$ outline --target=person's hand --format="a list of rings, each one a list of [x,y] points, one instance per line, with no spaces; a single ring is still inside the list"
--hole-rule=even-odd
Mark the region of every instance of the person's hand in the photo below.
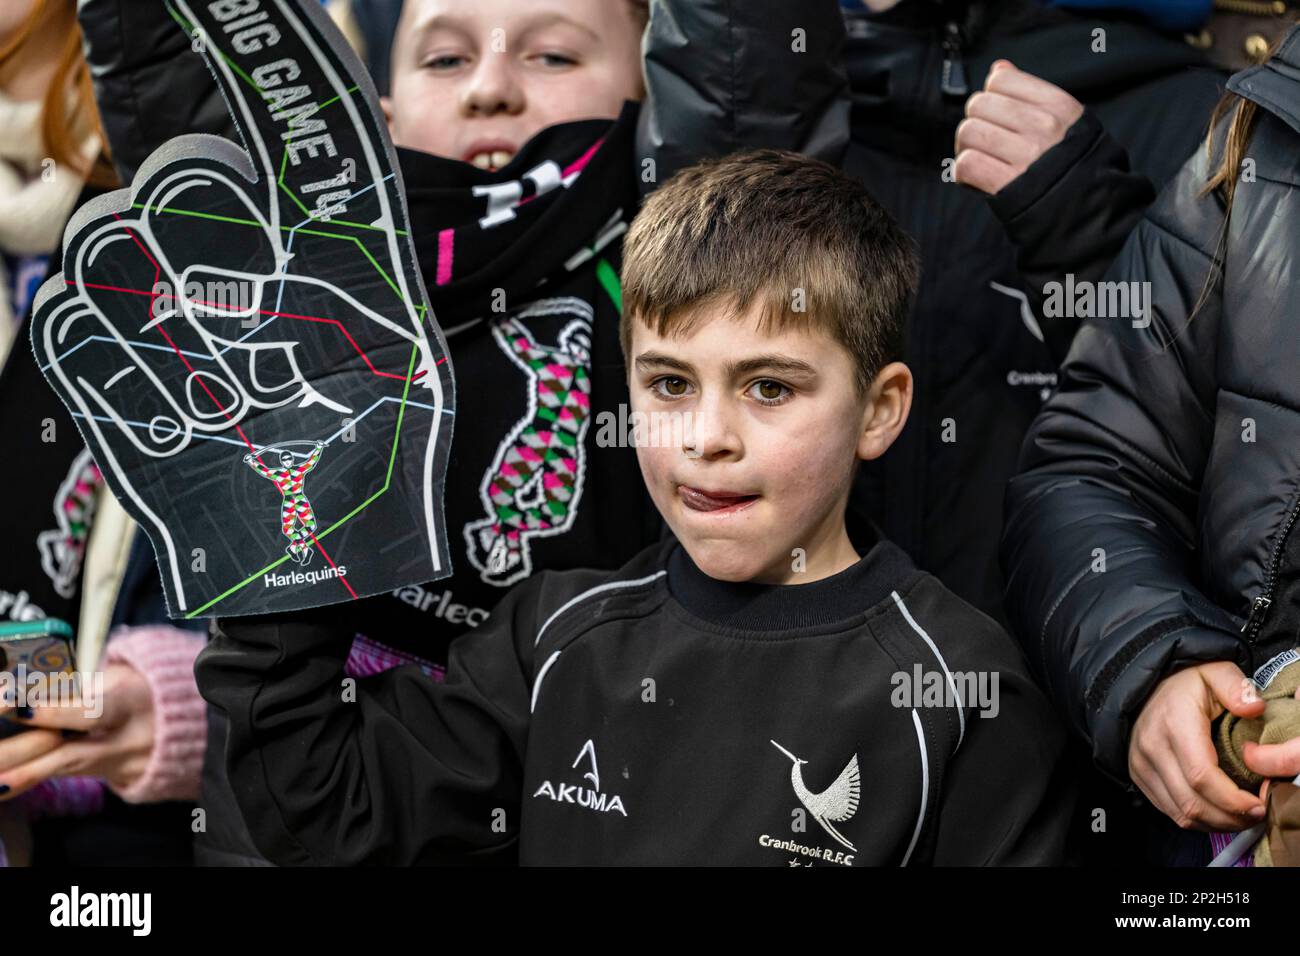
[[[111,664],[104,671],[102,696],[95,703],[103,707],[99,716],[88,715],[92,701],[88,698],[76,706],[32,706],[32,717],[19,718],[19,722],[34,729],[0,741],[0,788],[7,786],[0,800],[8,800],[52,777],[78,775],[100,777],[119,790],[136,781],[145,772],[154,742],[153,704],[148,682],[142,674],[126,664]],[[13,720],[18,713],[11,708],[3,713]]]
[[[1084,105],[1059,87],[1017,68],[1005,59],[992,64],[983,89],[970,96],[965,105],[965,117],[956,130],[954,179],[992,195],[1023,174],[1038,158],[1063,139],[1066,132],[1084,113]]]
[[[1130,737],[1128,760],[1130,777],[1155,807],[1184,829],[1239,831],[1264,818],[1266,806],[1261,798],[1237,787],[1220,767],[1211,735],[1211,722],[1226,710],[1246,719],[1260,716],[1266,706],[1242,671],[1232,662],[1215,662],[1188,668],[1161,680],[1139,714]],[[1247,747],[1244,760],[1255,772],[1300,757],[1300,749],[1292,743]]]
[[[1252,742],[1246,742],[1243,749],[1242,759],[1248,769],[1266,778],[1293,780],[1300,774],[1300,736],[1280,743],[1263,745]],[[1269,780],[1266,779],[1260,795],[1262,800],[1266,798]],[[1300,701],[1300,687],[1293,696]]]

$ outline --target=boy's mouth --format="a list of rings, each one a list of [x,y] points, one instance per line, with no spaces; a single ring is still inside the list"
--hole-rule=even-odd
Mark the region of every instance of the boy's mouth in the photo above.
[[[463,161],[467,162],[482,170],[491,171],[497,171],[508,165],[515,155],[515,151],[504,144],[476,144],[462,157]]]
[[[743,494],[720,490],[705,490],[683,485],[678,485],[678,494],[684,505],[691,510],[715,513],[732,513],[741,510],[756,501],[760,496],[756,494]]]

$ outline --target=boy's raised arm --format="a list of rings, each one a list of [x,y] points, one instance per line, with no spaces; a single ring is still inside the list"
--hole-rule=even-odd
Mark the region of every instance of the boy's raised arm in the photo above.
[[[1099,281],[1156,195],[1149,178],[1130,168],[1126,149],[1107,132],[1098,116],[1063,89],[1002,59],[991,65],[983,89],[972,94],[965,106],[966,119],[956,127],[955,181],[987,193],[990,211],[1001,221],[1015,249],[1020,282],[1036,317],[1045,343],[1058,363],[1063,360],[1081,322],[1071,311],[1043,308],[1054,283]]]
[[[84,49],[95,89],[95,96],[115,167],[122,182],[129,185],[141,163],[163,142],[185,133],[211,133],[237,141],[235,130],[220,91],[202,57],[192,50],[192,41],[163,0],[80,0],[77,7]]]
[[[1149,178],[1130,168],[1126,149],[1105,131],[1093,112],[1086,112],[1068,131],[1064,139],[1039,157],[1026,171],[989,199],[989,207],[1002,223],[1016,251],[1017,269],[1048,348],[1057,362],[1063,361],[1083,320],[1073,316],[1073,310],[1052,310],[1044,307],[1050,289],[1069,281],[1079,285],[1100,281],[1156,195]]]
[[[642,45],[647,91],[638,129],[637,156],[656,160],[654,182],[642,184],[647,192],[680,169],[703,158],[725,155],[743,149],[765,147],[794,150],[838,165],[849,142],[849,84],[841,61],[845,32],[842,14],[835,0],[796,4],[783,0],[652,0],[650,22]]]
[[[445,682],[437,682],[412,665],[354,681],[345,678],[344,667],[353,638],[351,629],[338,624],[337,607],[290,615],[219,619],[213,639],[196,663],[200,693],[228,715],[230,726],[226,759],[231,785],[256,847],[277,864],[353,865],[365,863],[399,865],[445,861],[515,862],[517,848],[523,752],[529,722],[533,642],[542,574],[508,593],[483,626],[452,644]]]

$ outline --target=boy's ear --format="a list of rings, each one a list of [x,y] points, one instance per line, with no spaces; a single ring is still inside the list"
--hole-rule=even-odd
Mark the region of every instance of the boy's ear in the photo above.
[[[884,454],[896,439],[907,421],[912,399],[913,383],[910,369],[902,362],[893,362],[881,369],[869,387],[867,393],[867,404],[863,414],[863,429],[859,439],[857,452],[860,459],[873,460]]]
[[[379,101],[388,129],[390,137],[395,137],[395,132],[393,128],[393,110],[391,97],[385,96],[380,96]]]

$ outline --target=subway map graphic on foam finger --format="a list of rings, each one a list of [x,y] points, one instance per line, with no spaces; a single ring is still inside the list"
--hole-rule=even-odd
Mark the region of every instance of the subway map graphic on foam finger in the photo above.
[[[146,160],[130,188],[96,198],[77,212],[64,235],[64,273],[42,286],[34,308],[33,349],[46,378],[66,402],[110,489],[151,538],[173,618],[264,613],[347,601],[450,574],[441,498],[454,417],[454,385],[444,342],[429,311],[409,232],[400,173],[373,88],[361,65],[314,2],[280,0],[170,1],[167,9],[208,61],[236,121],[244,148],[219,137],[182,134]]]

